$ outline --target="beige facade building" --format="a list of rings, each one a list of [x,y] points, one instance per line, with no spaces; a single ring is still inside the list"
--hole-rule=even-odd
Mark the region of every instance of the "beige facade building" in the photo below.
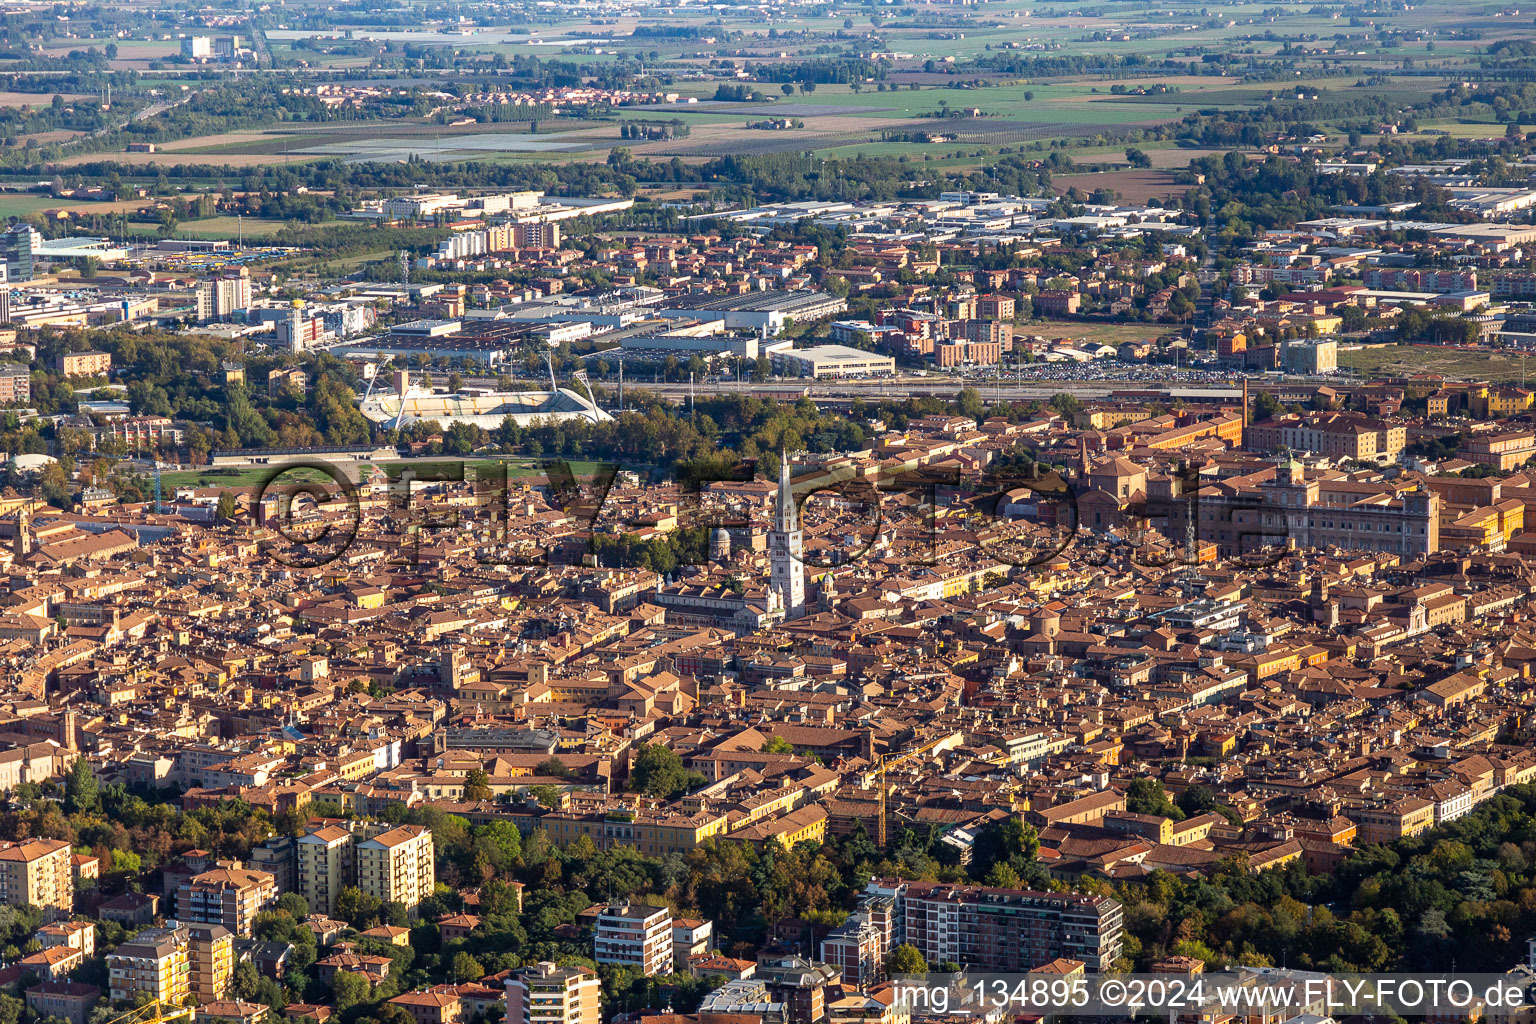
[[[0,849],[0,902],[11,905],[30,905],[42,908],[49,920],[67,917],[73,907],[72,849],[67,842],[49,839],[35,839],[20,843],[9,843]]]
[[[412,909],[433,892],[435,881],[434,849],[430,830],[423,826],[402,825],[356,845],[358,888],[384,902],[397,902]]]
[[[189,926],[188,952],[191,972],[191,990],[201,1005],[228,998],[234,971],[233,934],[221,924],[199,924]]]
[[[42,926],[34,936],[44,949],[61,946],[80,950],[85,957],[93,957],[95,950],[95,924],[89,921],[62,921]]]
[[[336,897],[342,888],[351,884],[356,870],[354,842],[352,833],[346,829],[333,825],[317,829],[299,838],[297,843],[298,892],[306,899],[312,912],[330,916],[334,913]]]
[[[581,967],[559,967],[551,962],[540,962],[512,973],[506,980],[506,1024],[598,1024],[600,1017],[600,981],[592,969]]]
[[[1353,809],[1348,813],[1358,824],[1358,839],[1360,843],[1388,843],[1420,834],[1435,825],[1435,805],[1432,801],[1413,796],[1407,796],[1380,806]]]
[[[27,989],[26,998],[28,1006],[41,1017],[55,1017],[73,1024],[86,1024],[91,1009],[101,998],[101,991],[97,986],[64,982],[44,982]]]
[[[104,376],[111,370],[111,355],[107,352],[92,350],[91,351],[64,353],[57,357],[56,366],[60,375],[66,377],[81,377]]]

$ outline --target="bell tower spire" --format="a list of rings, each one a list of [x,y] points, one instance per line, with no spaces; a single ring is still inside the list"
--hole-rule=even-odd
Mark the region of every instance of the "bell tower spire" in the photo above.
[[[30,529],[29,517],[27,508],[23,505],[17,512],[12,545],[13,556],[18,561],[25,561],[31,555],[33,538]]]
[[[786,452],[781,452],[780,474],[774,509],[773,527],[769,534],[770,564],[770,589],[778,595],[786,618],[795,618],[803,613],[805,606],[805,593],[803,551],[803,539],[793,495],[789,460]]]
[[[798,531],[798,514],[793,497],[790,464],[786,454],[781,452],[781,461],[778,488],[776,494],[773,530],[786,533]]]

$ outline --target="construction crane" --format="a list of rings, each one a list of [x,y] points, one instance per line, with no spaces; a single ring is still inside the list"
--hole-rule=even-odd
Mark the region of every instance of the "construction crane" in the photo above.
[[[159,1000],[155,1000],[112,1019],[104,1024],[167,1024],[178,1021],[190,1021],[194,1013],[194,1008],[166,1004]]]
[[[882,755],[877,762],[874,770],[878,791],[878,822],[877,841],[879,849],[884,850],[888,841],[886,772],[890,768],[895,767],[925,754],[952,739],[954,734],[950,733],[931,738],[898,754],[892,755]]]

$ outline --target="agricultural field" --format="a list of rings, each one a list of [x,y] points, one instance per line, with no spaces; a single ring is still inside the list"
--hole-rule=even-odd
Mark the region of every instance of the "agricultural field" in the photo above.
[[[621,145],[637,158],[698,163],[723,155],[811,154],[822,159],[897,156],[948,172],[984,169],[1000,155],[1059,150],[1096,171],[1053,173],[1055,191],[1108,189],[1137,203],[1179,192],[1176,173],[1210,151],[1147,138],[1149,131],[1202,114],[1248,111],[1276,101],[1319,104],[1318,125],[1336,151],[1352,129],[1369,145],[1371,125],[1344,124],[1322,112],[1365,97],[1417,105],[1460,81],[1493,40],[1536,41],[1536,25],[1503,6],[1435,1],[1372,19],[1324,8],[1243,2],[1157,9],[1117,2],[1086,7],[999,0],[959,10],[924,4],[877,9],[847,4],[776,9],[772,17],[737,7],[635,13],[539,7],[520,23],[454,24],[424,16],[421,28],[388,27],[341,10],[245,36],[263,62],[274,60],[299,83],[329,83],[342,70],[349,89],[417,89],[450,100],[480,88],[503,88],[501,75],[513,60],[581,68],[585,84],[592,84],[625,60],[637,87],[676,94],[682,102],[594,108],[587,117],[552,115],[521,120],[473,122],[463,105],[437,109],[418,99],[393,117],[387,103],[354,118],[306,120],[273,105],[259,117],[155,143],[153,154],[68,144],[93,132],[45,131],[16,139],[18,146],[53,146],[47,171],[57,173],[109,160],[140,183],[167,169],[195,187],[220,186],[247,169],[338,160],[348,164],[527,164],[604,162]],[[49,54],[115,46],[111,66],[137,69],[138,103],[194,96],[220,67],[187,61],[172,37],[119,37],[43,40]],[[866,54],[880,55],[880,71],[855,84],[780,84],[775,71]],[[1188,73],[1119,68],[1033,76],[1018,69],[1080,56],[1180,62]],[[1416,128],[1461,139],[1500,138],[1505,129],[1482,109],[1464,118],[1423,119]],[[688,130],[672,139],[625,139],[626,124],[675,120]],[[0,92],[0,107],[52,102],[52,93]],[[768,101],[715,100],[722,85],[759,91]],[[16,216],[57,206],[30,196],[8,200]],[[1239,55],[1248,65],[1223,63],[1218,74],[1200,74],[1214,55]],[[1128,145],[1147,153],[1151,167],[1132,168],[1124,155]],[[747,127],[749,121],[792,120],[787,127]],[[64,101],[90,103],[90,93],[65,91]],[[440,60],[400,59],[407,48]],[[1274,74],[1294,65],[1294,79]]]
[[[1058,195],[1066,194],[1071,188],[1085,194],[1100,189],[1110,189],[1126,202],[1143,204],[1154,198],[1160,199],[1186,190],[1188,186],[1178,184],[1170,170],[1126,170],[1077,174],[1061,174],[1052,177],[1051,186]]]
[[[540,121],[536,136],[525,121],[444,126],[419,119],[332,125],[281,125],[170,142],[154,153],[121,153],[113,159],[143,167],[194,162],[241,167],[339,158],[348,162],[458,161],[601,160],[621,144],[638,156],[703,160],[723,153],[758,154],[813,151],[820,155],[901,155],[949,161],[968,150],[1064,139],[1082,148],[1085,160],[1093,147],[1117,161],[1127,139],[1140,145],[1139,130],[1179,120],[1194,110],[1240,110],[1272,99],[1280,90],[1272,83],[1245,83],[1223,76],[1183,76],[1109,81],[1091,78],[1036,83],[995,78],[961,88],[940,87],[943,76],[892,72],[888,88],[821,85],[814,92],[782,97],[770,83],[763,88],[773,99],[764,103],[716,102],[713,83],[683,83],[676,90],[696,102],[616,108],[606,119],[553,118]],[[689,127],[686,137],[663,141],[621,140],[621,122],[675,120]],[[1296,87],[1322,99],[1348,96],[1359,79],[1349,77],[1304,80]],[[1125,195],[1157,194],[1169,181],[1151,174],[1115,187]],[[953,143],[892,142],[890,136],[916,130],[951,136]],[[1183,168],[1190,159],[1175,149],[1156,150],[1154,169]],[[1432,77],[1400,91],[1405,103],[1422,98],[1446,83]],[[803,124],[779,130],[748,129],[746,123],[767,118],[795,119]],[[1165,85],[1177,91],[1147,96],[1111,94],[1110,84],[1129,89]],[[83,154],[61,160],[62,167],[90,162],[98,156]],[[1467,125],[1457,132],[1493,134],[1488,126]]]
[[[32,194],[0,194],[0,219],[15,217],[24,217],[30,214],[39,213],[49,209],[57,209],[63,204],[60,200],[47,196]]]
[[[384,29],[338,11],[321,29],[270,27],[257,48],[306,75],[362,68],[405,47],[439,47],[456,55],[577,63],[593,69],[636,58],[664,89],[696,102],[620,107],[591,118],[555,117],[529,122],[459,124],[422,116],[309,124],[283,119],[166,142],[154,153],[113,153],[113,161],[147,170],[190,163],[243,168],[338,159],[349,162],[600,162],[621,144],[638,157],[700,161],[725,153],[907,156],[948,167],[972,167],[978,152],[1040,142],[1066,144],[1075,160],[1119,162],[1128,143],[1154,153],[1153,173],[1181,169],[1190,157],[1175,149],[1142,142],[1141,132],[1203,111],[1248,109],[1276,99],[1325,102],[1362,96],[1366,77],[1384,70],[1401,71],[1409,54],[1444,73],[1406,76],[1369,86],[1370,95],[1415,103],[1446,87],[1491,39],[1536,39],[1536,27],[1493,5],[1460,6],[1441,0],[1368,23],[1321,9],[1246,3],[1151,10],[1118,2],[1083,10],[1002,0],[957,12],[949,9],[787,8],[771,20],[740,9],[586,18],[544,8],[524,24]],[[977,66],[950,74],[951,64],[1016,54],[1021,58],[1087,55],[1185,61],[1192,72],[1061,76],[1032,80]],[[866,51],[894,53],[882,76],[854,87],[826,83],[782,93],[772,67]],[[1305,39],[1294,83],[1267,75],[1198,74],[1204,55],[1218,52],[1246,54],[1262,72],[1295,39]],[[1131,200],[1163,195],[1172,184],[1169,175],[1128,170],[1115,182],[1068,181],[1080,187],[1110,187]],[[198,67],[174,57],[146,70],[140,84],[169,94],[195,86]],[[743,81],[770,97],[764,104],[714,100],[726,65],[754,72]],[[687,137],[652,141],[621,139],[621,123],[673,119],[688,126]],[[117,39],[115,65],[166,56],[176,44],[162,39]],[[382,64],[376,83],[353,74],[351,85],[433,84],[432,73],[407,74]],[[1496,124],[1433,124],[1457,137],[1497,136]],[[106,39],[47,40],[48,52],[107,45]],[[804,123],[778,130],[747,129],[747,121],[788,117]],[[101,160],[101,153],[67,153],[55,165],[63,169]],[[949,137],[936,143],[897,140],[915,131]],[[631,34],[658,24],[692,35]],[[441,86],[458,89],[462,74],[444,74]],[[1383,38],[1387,26],[1411,40]]]
[[[967,9],[963,16],[941,11],[923,19],[854,7],[817,16],[789,9],[769,24],[735,9],[715,8],[718,17],[684,14],[669,15],[667,23],[740,37],[739,47],[754,57],[801,56],[813,48],[816,37],[863,34],[875,30],[891,49],[910,52],[920,61],[970,58],[992,49],[1037,48],[1063,53],[1155,56],[1211,48],[1242,50],[1269,56],[1282,48],[1278,35],[1310,35],[1354,64],[1396,58],[1401,50],[1357,29],[1350,41],[1333,47],[1332,38],[1353,28],[1347,19],[1316,8],[1277,8],[1259,3],[1234,3],[1212,8],[1149,9],[1123,4],[1097,5],[1090,14],[1069,10],[1052,10],[1021,2],[999,2]],[[602,58],[618,53],[656,51],[661,60],[686,59],[710,46],[696,39],[628,38],[638,21],[627,15],[603,25],[542,12],[537,27],[490,28],[451,33],[431,30],[386,32],[357,25],[358,34],[371,40],[447,45],[464,50],[507,54],[536,53],[543,59]],[[1434,35],[1449,26],[1479,31],[1484,39],[1525,37],[1530,30],[1508,15],[1506,6],[1454,4],[1442,1],[1392,13],[1392,27]],[[1472,55],[1475,41],[1441,37],[1434,52],[1452,58]],[[267,36],[278,49],[308,34],[301,31],[272,31]]]
[[[67,92],[58,93],[38,92],[0,91],[0,107],[7,108],[39,107],[48,105],[52,102],[54,95],[59,95],[65,103],[73,103],[83,99],[93,98],[81,93]]]

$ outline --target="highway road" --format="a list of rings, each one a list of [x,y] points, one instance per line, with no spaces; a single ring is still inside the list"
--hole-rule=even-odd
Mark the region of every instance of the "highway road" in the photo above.
[[[197,95],[199,91],[193,90],[174,100],[160,101],[144,108],[135,113],[129,118],[99,129],[92,133],[94,137],[125,129],[132,123],[144,121],[188,102]]]

